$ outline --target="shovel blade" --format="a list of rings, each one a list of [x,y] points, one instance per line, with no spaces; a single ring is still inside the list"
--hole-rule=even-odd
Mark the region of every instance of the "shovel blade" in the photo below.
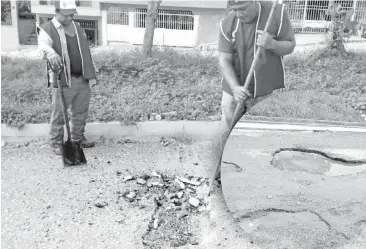
[[[61,144],[60,147],[61,152],[64,166],[73,166],[85,164],[87,163],[85,156],[85,155],[81,146],[80,143],[76,142],[66,141],[66,142]]]

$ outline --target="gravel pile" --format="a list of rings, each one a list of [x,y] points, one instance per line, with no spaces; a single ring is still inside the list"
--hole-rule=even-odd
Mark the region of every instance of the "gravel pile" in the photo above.
[[[187,176],[182,177],[178,176],[168,176],[154,171],[151,175],[134,176],[130,175],[124,176],[123,181],[126,183],[134,183],[134,189],[118,193],[118,197],[123,199],[128,202],[138,202],[138,206],[146,206],[146,200],[154,200],[154,211],[150,218],[149,224],[146,232],[142,238],[142,243],[149,248],[158,248],[183,246],[188,244],[195,245],[200,244],[199,237],[195,231],[198,226],[196,217],[204,215],[208,213],[208,201],[207,197],[208,187],[208,179],[199,177]]]

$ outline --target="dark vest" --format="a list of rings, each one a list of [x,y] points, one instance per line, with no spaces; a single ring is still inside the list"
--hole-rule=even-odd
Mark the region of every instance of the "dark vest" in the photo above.
[[[76,29],[76,35],[78,39],[79,43],[79,48],[81,53],[82,61],[82,73],[83,77],[87,80],[96,78],[95,70],[94,67],[89,46],[87,39],[84,35],[83,31],[79,24],[74,22]],[[50,37],[52,39],[53,43],[52,47],[59,56],[63,59],[62,52],[61,39],[55,26],[53,24],[51,20],[42,25],[40,28],[44,30]],[[60,82],[61,86],[65,87],[66,86],[70,86],[70,80],[72,79],[67,79],[68,75],[66,71],[67,67],[65,65],[65,72],[60,74]],[[50,87],[50,81],[47,73],[48,83],[48,87]],[[47,72],[51,69],[50,68],[47,62],[47,69],[46,67]]]
[[[277,89],[284,88],[284,68],[282,60],[282,57],[269,50],[264,50],[264,55],[259,57],[258,61],[253,73],[254,81],[254,97],[260,97],[271,93]],[[222,31],[232,44],[234,52],[233,65],[240,78],[239,83],[243,86],[246,80],[246,73],[244,53],[244,38],[247,34],[240,28],[236,28],[242,23],[238,19],[235,12],[233,12],[223,19],[221,23]],[[272,21],[267,31],[276,39],[281,26],[282,10],[283,4],[277,4]],[[264,2],[260,1],[260,13],[257,26],[257,30],[264,30],[272,6],[272,2]],[[259,48],[255,45],[256,52]],[[223,84],[227,84],[224,79],[223,80]]]

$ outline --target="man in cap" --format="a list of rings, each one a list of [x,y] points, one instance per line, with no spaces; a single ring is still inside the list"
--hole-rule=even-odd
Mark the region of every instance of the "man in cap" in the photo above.
[[[86,36],[84,31],[79,24],[73,21],[74,15],[77,13],[75,1],[62,0],[55,2],[55,15],[53,19],[37,27],[38,37],[38,47],[41,53],[42,59],[48,60],[47,67],[48,88],[52,84],[52,111],[50,124],[51,126],[50,135],[51,148],[57,155],[61,155],[59,144],[63,142],[64,132],[64,122],[61,103],[57,90],[57,84],[56,77],[60,72],[60,83],[63,89],[66,106],[71,108],[71,135],[73,141],[80,141],[82,147],[87,148],[93,147],[94,143],[86,140],[84,134],[89,107],[91,92],[89,81],[96,79],[96,75],[95,68]]]
[[[222,128],[224,131],[229,129],[231,124],[236,106],[239,101],[245,99],[244,103],[244,107],[240,114],[242,116],[251,108],[256,104],[271,95],[274,90],[286,87],[284,86],[285,71],[282,60],[284,56],[292,53],[296,45],[291,22],[283,4],[276,4],[273,18],[268,30],[268,32],[264,32],[265,27],[272,5],[272,1],[228,1],[228,11],[227,15],[220,23],[220,28],[218,44],[219,56],[219,64],[222,76],[222,87],[223,91],[222,102]],[[248,89],[244,88],[244,84],[255,54],[259,46],[265,51],[260,56]],[[234,120],[235,124],[239,120]],[[219,170],[216,175],[219,176]]]

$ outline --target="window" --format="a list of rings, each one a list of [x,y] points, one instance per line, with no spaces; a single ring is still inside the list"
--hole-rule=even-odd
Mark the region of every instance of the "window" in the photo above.
[[[124,25],[129,25],[129,14],[128,10],[122,8],[116,7],[112,7],[108,10],[107,15],[107,24]]]

